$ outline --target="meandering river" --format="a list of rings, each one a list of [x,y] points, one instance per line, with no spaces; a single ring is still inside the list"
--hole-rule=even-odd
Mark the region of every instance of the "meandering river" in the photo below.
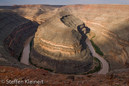
[[[106,74],[109,70],[109,65],[107,61],[101,56],[96,53],[89,39],[87,37],[86,42],[89,47],[90,51],[91,51],[93,56],[99,59],[101,63],[101,70],[97,73],[100,74]],[[21,61],[20,62],[25,64],[28,65],[29,65],[29,60],[30,46],[30,41],[32,40],[33,36],[32,36],[28,38],[25,43],[24,46],[23,52],[21,57]]]

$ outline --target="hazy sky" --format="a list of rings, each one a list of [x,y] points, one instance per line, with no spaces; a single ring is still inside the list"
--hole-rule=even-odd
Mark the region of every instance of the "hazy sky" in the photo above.
[[[58,5],[64,5],[79,4],[125,4],[129,5],[129,0],[0,0],[0,4],[1,6],[4,5],[16,5],[31,4],[43,4]]]

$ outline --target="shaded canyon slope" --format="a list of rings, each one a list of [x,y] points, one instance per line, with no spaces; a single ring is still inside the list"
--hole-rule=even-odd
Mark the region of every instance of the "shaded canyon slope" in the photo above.
[[[58,13],[44,23],[39,26],[37,31],[35,35],[33,48],[31,52],[31,63],[39,67],[52,70],[55,72],[62,73],[80,73],[85,72],[92,68],[93,58],[90,51],[85,42],[86,38],[86,36],[82,30],[80,29],[85,29],[86,31],[86,27],[83,22],[70,13],[66,11],[62,11]]]
[[[0,13],[0,22],[1,20],[0,25],[0,58],[1,56],[0,60],[0,62],[1,60],[0,65],[7,66],[5,65],[10,66],[16,66],[21,68],[25,66],[20,66],[23,65],[19,62],[18,61],[20,55],[23,49],[23,47],[25,40],[36,32],[38,24],[34,23],[31,21],[22,17],[11,11],[7,10],[2,10],[1,8]]]

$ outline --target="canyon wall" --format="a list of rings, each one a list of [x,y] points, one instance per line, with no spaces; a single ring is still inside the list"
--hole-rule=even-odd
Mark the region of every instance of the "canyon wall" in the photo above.
[[[2,61],[0,65],[9,65],[11,62],[11,64],[15,63],[16,65],[21,63],[18,62],[18,60],[20,55],[23,49],[24,43],[28,37],[29,37],[35,33],[37,29],[38,24],[34,23],[33,22],[22,17],[11,11],[7,10],[0,9],[0,21],[1,19],[0,26],[0,47],[1,45],[0,50],[1,58],[4,57],[4,60],[0,60]],[[14,59],[15,57],[15,61]]]

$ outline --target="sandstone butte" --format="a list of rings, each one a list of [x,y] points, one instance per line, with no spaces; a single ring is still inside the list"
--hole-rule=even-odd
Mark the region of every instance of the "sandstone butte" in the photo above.
[[[13,79],[11,80],[17,79],[21,80],[28,79],[35,80],[39,80],[43,79],[44,81],[44,86],[47,85],[55,84],[57,86],[63,86],[61,85],[70,86],[76,85],[97,86],[114,86],[118,85],[125,86],[129,86],[129,69],[126,67],[129,67],[129,35],[128,30],[129,32],[129,16],[128,18],[129,12],[129,5],[75,5],[61,6],[39,5],[30,5],[18,6],[14,5],[16,6],[0,6],[0,60],[0,80]],[[93,42],[98,46],[103,53],[104,55],[103,57],[109,62],[110,66],[110,71],[108,74],[104,75],[96,75],[92,74],[88,75],[80,75],[56,74],[52,74],[47,71],[43,69],[31,69],[36,67],[28,66],[23,64],[18,61],[19,56],[22,51],[25,40],[35,33],[37,29],[38,24],[37,26],[36,22],[40,24],[44,22],[49,19],[59,11],[60,9],[67,10],[72,14],[81,20],[85,23],[85,25],[89,27],[91,31],[88,35],[89,39],[91,39],[92,38]],[[0,86],[4,84],[0,82]],[[95,36],[94,38],[91,37]],[[4,67],[7,66],[9,67]]]
[[[66,11],[60,11],[60,12],[56,14],[51,18],[44,23],[39,26],[35,35],[33,48],[31,52],[30,58],[31,63],[39,67],[52,70],[55,72],[62,73],[79,73],[89,71],[87,70],[91,69],[93,61],[93,57],[85,41],[86,40],[86,36],[84,33],[85,30],[86,33],[86,27],[84,23],[73,15]],[[83,29],[84,31],[82,31]]]

